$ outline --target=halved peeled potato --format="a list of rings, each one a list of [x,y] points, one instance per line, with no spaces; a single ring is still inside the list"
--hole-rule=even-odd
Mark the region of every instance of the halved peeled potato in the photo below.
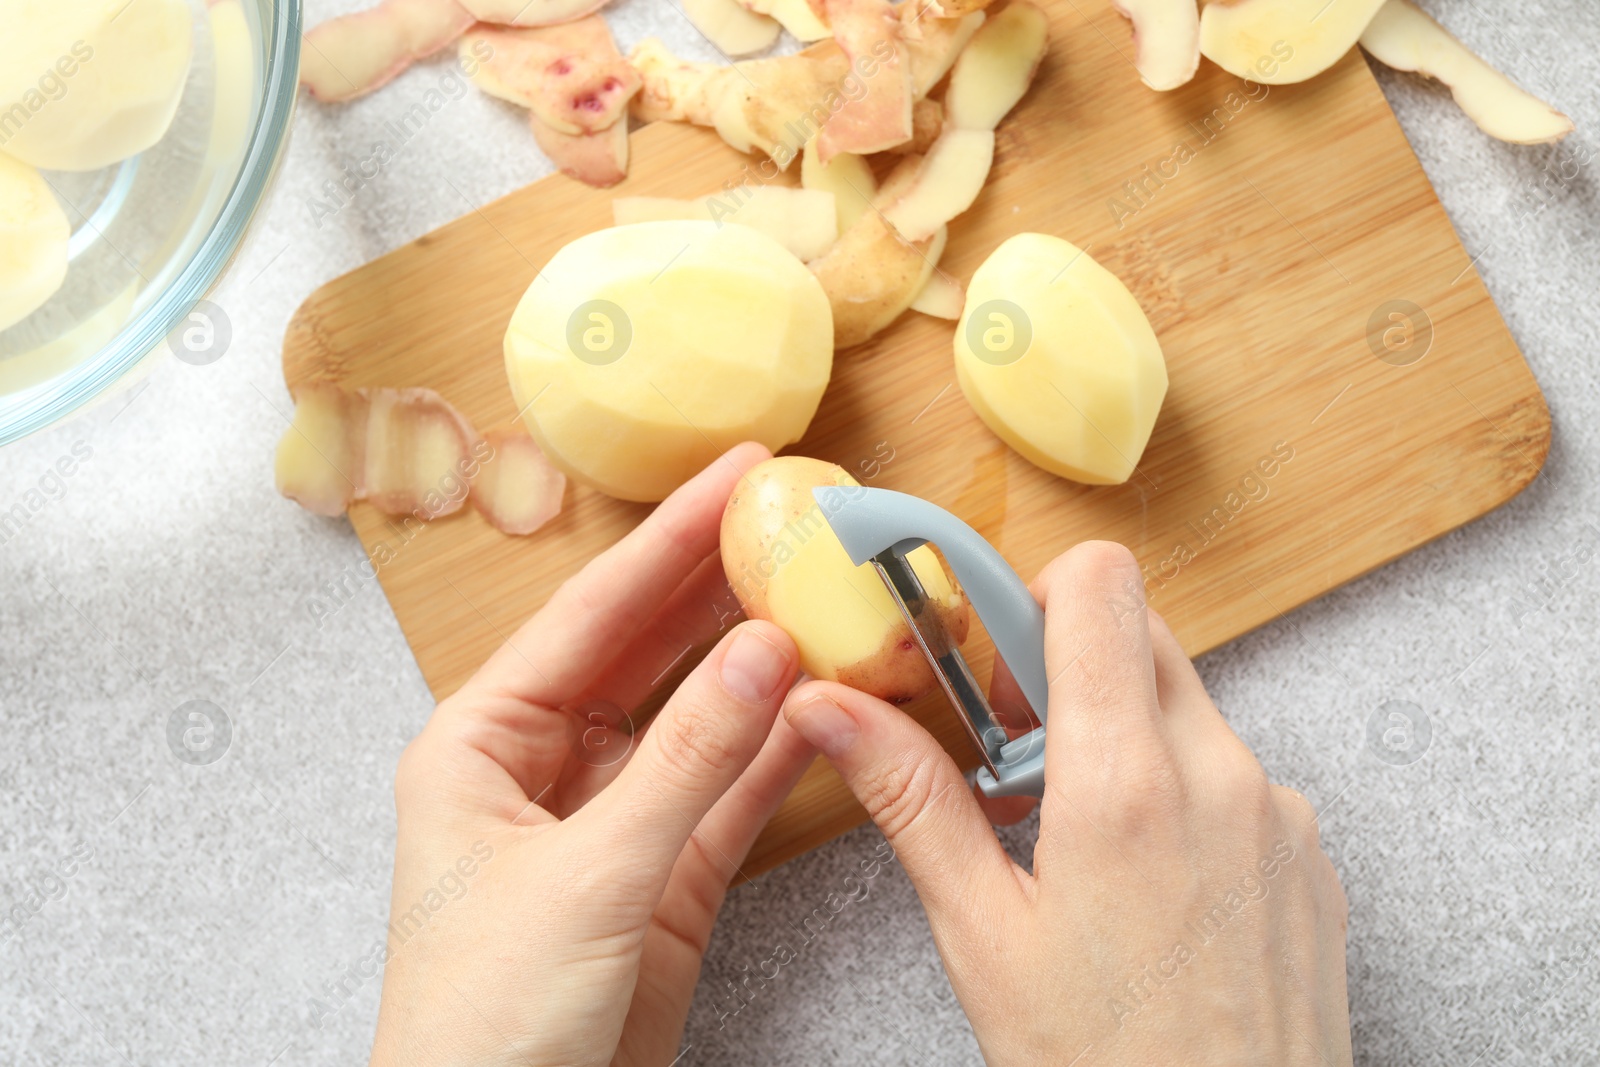
[[[1008,239],[977,270],[968,287],[966,303],[955,337],[956,378],[975,411],[997,435],[1035,465],[1064,477],[1090,484],[1118,484],[1129,479],[1148,441],[1167,388],[1167,370],[1158,340],[1138,302],[1118,278],[1065,239],[1027,232]]]
[[[754,439],[775,450],[800,438],[811,421],[832,372],[833,317],[822,287],[801,261],[771,238],[748,227],[666,220],[593,232],[565,246],[535,278],[513,315],[505,339],[506,368],[514,397],[533,436],[551,462],[582,484],[623,499],[657,502],[735,443]]]
[[[26,318],[61,287],[67,271],[70,224],[48,184],[35,168],[0,154],[0,331]]]
[[[4,8],[4,31],[0,33],[0,112],[6,119],[0,138],[0,151],[43,170],[91,171],[126,159],[154,145],[170,126],[185,84],[192,54],[191,10],[182,0],[10,0]]]
[[[753,467],[738,483],[724,513],[721,529],[721,557],[727,578],[748,617],[771,621],[788,632],[798,645],[802,667],[815,678],[839,681],[891,702],[907,702],[930,692],[938,684],[909,627],[872,566],[853,564],[810,491],[817,486],[853,486],[859,484],[838,465],[803,457],[778,457]],[[941,625],[957,644],[965,639],[969,623],[966,598],[932,549],[924,545],[906,556],[929,595],[929,602]]]

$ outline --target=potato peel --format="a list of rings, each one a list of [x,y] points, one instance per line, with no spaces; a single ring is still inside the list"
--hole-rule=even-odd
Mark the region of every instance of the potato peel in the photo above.
[[[454,513],[464,505],[467,493],[466,475],[476,434],[471,425],[434,391],[426,389],[367,389],[368,406],[362,495],[380,511],[390,515],[413,514],[422,509],[432,518]]]
[[[299,392],[291,425],[279,442],[275,458],[275,482],[280,493],[314,513],[327,516],[344,514],[351,502],[363,496],[368,401],[363,392],[352,393],[328,384],[303,387]]]
[[[608,129],[593,133],[575,135],[564,133],[545,124],[535,115],[530,115],[530,126],[538,146],[566,175],[596,188],[607,188],[620,182],[627,176],[630,148],[628,124],[621,120]]]
[[[924,240],[950,221],[970,208],[982,191],[992,164],[996,136],[991,130],[950,129],[942,135],[925,158],[915,179],[905,193],[884,211],[886,221],[895,227],[906,240],[914,242]]]
[[[552,130],[575,136],[607,130],[626,116],[629,102],[643,85],[639,73],[618,52],[604,18],[594,15],[563,25],[535,27],[478,26],[461,40],[462,57],[490,55],[475,64],[471,79],[483,92],[527,108]]]
[[[908,49],[912,70],[914,96],[921,100],[944,78],[972,38],[985,23],[988,16],[981,10],[974,10],[951,17],[941,17],[932,5],[920,7],[911,0],[906,0],[900,5],[901,37]]]
[[[632,100],[632,114],[642,122],[674,121],[703,126],[714,125],[716,111],[730,79],[738,76],[731,66],[685,60],[674,56],[658,38],[645,38],[631,50],[628,60],[641,77],[641,90]]]
[[[951,19],[982,12],[992,4],[995,0],[927,0],[926,6],[930,12],[940,17]]]
[[[806,143],[813,141],[848,101],[844,86],[851,69],[843,53],[831,43],[815,52],[749,61],[728,70],[729,78],[711,88],[716,94],[711,123],[726,143],[742,152],[762,151],[783,169],[791,165]]]
[[[840,235],[835,194],[829,190],[763,185],[736,189],[693,199],[650,197],[620,197],[612,201],[614,223],[619,226],[651,221],[697,219],[748,226],[772,237],[804,262],[824,255]]]
[[[516,536],[532,534],[560,513],[567,480],[565,475],[551,464],[537,444],[524,429],[496,429],[484,435],[488,454],[470,492],[473,505],[488,522],[503,533]]]
[[[1571,119],[1523,89],[1482,59],[1425,13],[1406,0],[1389,0],[1378,12],[1359,39],[1363,48],[1380,62],[1392,68],[1437,79],[1448,87],[1458,105],[1485,133],[1516,145],[1557,142],[1575,129]]]
[[[1196,0],[1113,0],[1113,7],[1131,22],[1135,47],[1135,66],[1145,84],[1156,91],[1169,91],[1189,82],[1197,71],[1200,55],[1200,32],[1199,7]]]
[[[954,321],[960,319],[965,301],[965,291],[961,284],[943,271],[935,270],[910,306],[912,310],[931,317]]]
[[[782,28],[782,24],[766,13],[758,12],[737,0],[683,0],[683,12],[700,33],[717,49],[728,56],[746,55],[767,50],[775,43]]]
[[[850,348],[870,340],[906,311],[928,282],[943,251],[947,233],[943,228],[926,240],[914,243],[905,240],[877,211],[863,215],[824,256],[809,265],[827,294],[833,311],[836,349]]]
[[[466,0],[464,5],[476,19],[485,23],[523,27],[541,27],[573,22],[595,13],[605,6],[608,0]]]
[[[1338,3],[1319,0],[1214,0],[1203,6],[1200,17],[1200,53],[1231,74],[1260,84],[1281,85],[1306,81],[1324,72],[1350,51],[1385,0],[1344,0]]]
[[[928,98],[915,101],[913,112],[913,133],[910,141],[889,150],[898,153],[927,153],[936,142],[946,125],[945,109],[941,101]]]
[[[866,155],[909,142],[913,133],[914,82],[909,54],[902,40],[902,27],[894,8],[885,0],[826,0],[826,15],[836,41],[863,89],[859,95],[850,94],[824,125],[816,142],[820,161],[825,164],[838,152]]]
[[[867,211],[877,193],[876,179],[869,163],[862,157],[847,153],[837,155],[825,166],[819,162],[813,149],[809,146],[802,157],[801,176],[802,187],[832,193],[835,201],[837,233],[844,233]]]
[[[460,37],[474,23],[473,15],[453,0],[384,0],[378,6],[324,22],[306,33],[301,58],[300,79],[314,98],[326,102],[341,102],[359,97],[384,85],[416,61],[438,52]]]
[[[471,424],[434,390],[418,388],[368,388],[349,390],[328,383],[303,387],[297,392],[294,416],[275,453],[275,481],[279,492],[314,513],[332,516],[344,513],[352,502],[366,500],[386,515],[410,515],[426,520],[458,512],[465,503],[472,478],[478,475],[482,446]]]
[[[944,103],[948,125],[963,129],[994,130],[1029,90],[1048,48],[1048,18],[1039,6],[1019,0],[991,19],[976,31],[953,65]]]
[[[632,105],[633,115],[643,121],[677,121],[715,128],[724,141],[740,152],[761,151],[786,170],[809,141],[820,140],[819,131],[833,127],[849,102],[844,87],[852,66],[837,41],[828,41],[800,54],[744,61],[731,66],[682,60],[651,37],[637,44],[628,57],[644,82]],[[986,17],[980,12],[953,21],[929,16],[916,22],[906,14],[914,6],[908,1],[900,6],[896,57],[903,50],[912,88],[910,126],[893,137],[882,137],[894,151],[913,151],[917,137],[927,135],[934,110],[922,107],[920,130],[915,105],[942,79]],[[840,147],[844,128],[832,135],[834,152],[818,151],[819,161],[841,151],[858,152]],[[874,56],[874,76],[862,79],[868,84],[885,79]],[[881,133],[880,120],[871,120],[865,128]],[[902,104],[898,88],[890,95],[897,109]]]

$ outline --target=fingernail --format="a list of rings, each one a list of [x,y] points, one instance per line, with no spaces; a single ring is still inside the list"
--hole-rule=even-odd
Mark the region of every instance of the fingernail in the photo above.
[[[803,703],[788,710],[787,720],[793,729],[828,758],[836,758],[849,749],[859,735],[859,725],[837,704],[823,695],[814,694]]]
[[[728,692],[742,701],[756,703],[769,699],[789,675],[789,661],[787,655],[755,631],[746,629],[739,632],[724,657],[721,668],[721,680]]]

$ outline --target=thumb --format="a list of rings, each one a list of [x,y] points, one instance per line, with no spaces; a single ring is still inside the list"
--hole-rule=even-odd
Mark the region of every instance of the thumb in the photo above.
[[[771,623],[750,621],[738,625],[684,681],[646,731],[638,749],[613,782],[563,824],[580,829],[585,840],[608,843],[615,860],[654,887],[664,887],[677,858],[716,802],[731,788],[762,749],[798,667],[798,652],[789,636]],[[728,845],[702,838],[701,843],[725,855]]]
[[[942,923],[963,923],[973,905],[982,902],[987,913],[1006,914],[1023,904],[1019,871],[1006,854],[955,763],[930,734],[905,713],[883,701],[838,683],[811,681],[795,689],[784,708],[790,726],[829,760],[894,849],[916,888],[937,934]]]

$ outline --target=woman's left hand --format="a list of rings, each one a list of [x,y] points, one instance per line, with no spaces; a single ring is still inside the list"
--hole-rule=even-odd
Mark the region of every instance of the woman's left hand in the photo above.
[[[757,834],[811,761],[813,750],[776,716],[797,672],[798,653],[788,635],[769,623],[745,622],[735,627],[685,680],[646,729],[632,737],[619,711],[636,709],[687,649],[711,638],[735,612],[717,555],[721,513],[738,478],[769,454],[758,445],[742,445],[726,454],[663,502],[640,526],[562,586],[460,691],[444,701],[402,758],[396,779],[398,835],[385,974],[372,1064],[667,1064],[675,1059],[703,954],[726,889]]]

